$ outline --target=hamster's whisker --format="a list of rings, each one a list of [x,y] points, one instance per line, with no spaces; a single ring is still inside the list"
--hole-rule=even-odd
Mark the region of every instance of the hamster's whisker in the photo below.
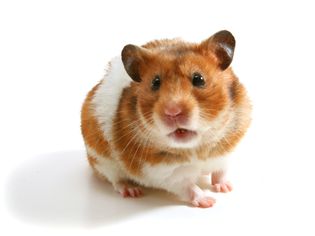
[[[127,125],[129,126],[128,129],[132,129],[130,131],[119,137],[119,139],[114,139],[113,137],[113,140],[119,140],[133,132],[133,129],[137,128],[136,127],[136,123],[138,123],[138,121],[134,121],[136,122],[132,122],[132,124]],[[96,130],[96,131],[89,133],[91,134],[86,135],[86,138],[88,138],[92,136],[95,136],[97,134],[104,134],[102,135],[106,137],[106,135],[109,135],[105,133],[101,130]],[[123,131],[127,129],[125,126],[122,130]]]
[[[132,158],[131,159],[130,163],[129,164],[130,168],[132,168],[133,162],[139,149],[141,145],[141,142],[133,142],[133,144],[131,148],[130,146],[131,150],[134,149],[135,145],[136,145],[135,151]]]
[[[150,133],[149,130],[147,130],[145,129],[141,136],[146,137],[146,139],[144,140],[141,138],[135,142],[134,143],[132,147],[131,146],[132,150],[136,143],[137,145],[137,148],[136,148],[132,158],[130,164],[129,163],[130,167],[131,167],[137,154],[140,147],[144,147],[148,144],[145,144],[148,140],[147,136],[148,137]],[[142,159],[142,156],[145,148],[142,148],[142,151],[140,159],[139,157],[138,160],[138,166],[140,166]],[[139,131],[138,134],[139,136]]]
[[[128,118],[124,118],[126,119],[122,119],[119,121],[113,122],[113,125],[117,125],[123,123],[127,123],[127,125],[123,126],[122,129],[126,129],[132,126],[136,127],[135,126],[138,122],[140,127],[141,122],[137,119],[136,120],[132,120]],[[145,112],[144,114],[146,114]]]
[[[118,126],[119,124],[119,128],[120,127],[122,131],[129,130],[127,129],[139,127],[140,123],[140,122],[141,121],[137,120],[130,122],[130,120],[126,120],[128,119],[124,120],[125,121],[121,122],[114,123],[114,126]]]
[[[149,151],[148,144],[150,141],[152,134],[152,129],[154,128],[150,127],[152,128],[148,129],[145,135],[146,139],[145,138],[145,142],[143,142],[143,146],[146,147],[142,149],[142,153],[140,158],[139,161],[138,165],[138,169],[140,169],[142,165],[142,161],[143,162],[147,159],[148,151]],[[145,155],[144,153],[145,151],[146,148],[146,152]],[[143,157],[143,153],[144,155]]]
[[[135,125],[134,127],[130,127],[128,130],[128,132],[126,132],[122,135],[117,138],[113,138],[113,141],[117,142],[121,140],[130,135],[133,137],[136,133],[137,132],[137,128]],[[122,129],[122,131],[126,130],[127,129]]]
[[[201,111],[200,111],[199,115],[201,116],[202,115],[206,115],[214,118],[217,117],[210,112],[214,110],[203,110]]]
[[[142,166],[142,161],[144,157],[143,156],[145,150],[148,142],[149,140],[148,135],[149,137],[150,133],[147,129],[144,134],[146,138],[145,140],[141,140],[138,144],[139,148],[141,146],[143,147],[141,153],[142,154],[138,156],[140,156],[138,160],[138,170],[140,170]]]
[[[114,139],[114,141],[118,141],[129,135],[133,132],[138,132],[137,130],[140,126],[140,124],[141,124],[139,120],[135,120],[137,121],[132,122],[129,124],[121,128],[121,132],[122,131],[130,129],[129,132],[128,132],[116,139]],[[139,125],[137,125],[138,123]]]
[[[203,108],[200,110],[207,111],[205,110],[213,111],[217,111],[217,109],[211,108]]]
[[[135,141],[135,137],[136,139],[138,135],[137,131],[134,131],[133,135],[128,142],[125,147],[121,152],[121,153],[125,153],[124,152],[128,147],[130,144],[130,142],[131,144],[134,139]]]

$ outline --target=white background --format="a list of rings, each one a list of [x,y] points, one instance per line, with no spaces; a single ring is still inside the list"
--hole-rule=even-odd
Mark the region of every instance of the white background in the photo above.
[[[314,171],[315,94],[314,90],[315,16],[312,1],[186,1],[65,1],[0,1],[0,162],[1,205],[0,212],[0,235],[28,234],[37,235],[63,233],[112,235],[119,233],[130,235],[174,234],[231,235],[314,235],[315,212]],[[248,89],[254,108],[252,125],[246,137],[232,155],[231,179],[236,190],[229,194],[214,194],[218,203],[211,209],[197,209],[181,204],[162,192],[147,190],[146,196],[140,199],[123,199],[112,190],[111,186],[94,178],[85,160],[83,143],[80,132],[80,108],[86,94],[102,77],[108,61],[111,57],[118,55],[125,43],[141,44],[153,39],[180,37],[187,40],[200,41],[221,29],[228,29],[235,35],[237,43],[233,65],[234,70]]]

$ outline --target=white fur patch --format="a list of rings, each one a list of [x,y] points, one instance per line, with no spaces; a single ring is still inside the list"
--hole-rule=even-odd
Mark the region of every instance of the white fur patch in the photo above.
[[[92,100],[94,110],[94,114],[98,121],[108,141],[112,141],[112,133],[113,121],[118,108],[119,102],[123,89],[129,86],[132,80],[128,75],[125,70],[122,62],[120,57],[115,57],[110,63],[110,67],[108,73],[105,75]]]
[[[96,162],[97,163],[93,166],[97,171],[100,174],[108,179],[112,184],[116,184],[117,182],[125,177],[122,171],[121,170],[119,163],[117,160],[112,159],[112,157],[106,157],[99,154],[92,148],[87,145],[86,144],[86,149],[89,156],[95,158]]]
[[[202,174],[206,173],[210,173],[216,171],[226,171],[228,158],[227,155],[223,157],[218,157],[210,158],[206,160],[199,160],[194,157],[192,157],[190,162],[186,163],[164,164],[154,165],[146,164],[143,169],[143,177],[139,182],[146,186],[150,186],[159,188],[163,188],[173,193],[177,185],[183,185],[191,183],[197,183],[198,179]]]

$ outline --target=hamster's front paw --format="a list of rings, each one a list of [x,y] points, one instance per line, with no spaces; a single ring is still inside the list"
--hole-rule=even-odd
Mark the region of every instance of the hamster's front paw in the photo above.
[[[197,185],[193,185],[189,190],[190,194],[191,204],[196,207],[204,208],[208,208],[213,206],[215,204],[216,200],[210,196],[208,191],[200,189]]]

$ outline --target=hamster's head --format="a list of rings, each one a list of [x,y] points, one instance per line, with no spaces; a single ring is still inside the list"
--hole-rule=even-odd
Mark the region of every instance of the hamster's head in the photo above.
[[[205,142],[213,142],[223,137],[229,118],[230,95],[227,86],[228,81],[232,74],[229,66],[232,61],[235,45],[235,39],[229,31],[220,31],[201,43],[197,44],[188,43],[176,40],[164,40],[151,42],[141,47],[133,45],[126,45],[122,51],[122,59],[126,72],[135,82],[137,101],[137,111],[144,126],[148,132],[144,134],[148,139],[155,140],[160,144],[173,148],[193,148]]]

